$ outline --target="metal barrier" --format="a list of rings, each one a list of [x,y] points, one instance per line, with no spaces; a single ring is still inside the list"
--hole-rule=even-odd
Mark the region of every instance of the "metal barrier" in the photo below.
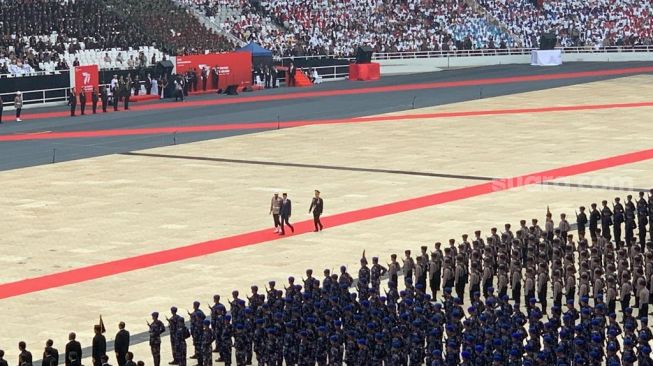
[[[530,55],[532,51],[538,48],[507,48],[505,49],[484,49],[462,50],[447,50],[429,51],[407,52],[377,53],[373,54],[373,60],[413,59],[420,58],[455,57],[471,57],[496,56]],[[603,47],[599,48],[591,47],[569,47],[559,48],[563,53],[572,54],[591,54],[614,53],[653,53],[653,46],[644,46],[622,47]]]
[[[55,75],[64,73],[68,73],[71,71],[69,70],[57,70],[53,71],[34,71],[30,73],[26,74],[0,74],[0,78],[19,78],[36,76],[40,76]]]
[[[23,103],[24,105],[41,104],[66,101],[67,102],[70,88],[58,88],[38,90],[24,91],[22,93],[24,102]],[[3,105],[13,106],[13,101],[16,94],[14,93],[4,93],[0,95],[4,101],[9,100],[9,102],[3,102]]]

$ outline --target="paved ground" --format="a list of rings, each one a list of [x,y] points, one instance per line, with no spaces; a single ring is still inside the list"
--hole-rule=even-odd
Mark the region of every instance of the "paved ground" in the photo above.
[[[25,339],[37,358],[44,339],[52,338],[61,351],[68,331],[76,331],[84,346],[90,345],[93,324],[102,313],[111,338],[120,319],[143,342],[146,316],[155,309],[163,313],[173,304],[184,310],[195,300],[208,301],[215,292],[223,295],[274,279],[281,284],[289,274],[299,278],[306,267],[319,271],[345,264],[354,272],[362,250],[385,259],[391,254],[472,232],[536,217],[542,220],[548,205],[556,216],[595,201],[649,187],[653,168],[653,137],[643,132],[650,129],[652,75],[642,75],[599,81],[588,78],[555,81],[571,84],[560,88],[540,84],[540,90],[520,94],[510,88],[533,87],[540,82],[487,86],[502,89],[505,96],[479,99],[469,87],[446,90],[438,98],[445,99],[460,93],[458,103],[405,110],[384,122],[308,126],[209,140],[210,134],[178,135],[182,143],[193,136],[204,141],[0,172],[3,189],[0,211],[4,214],[0,282],[0,346],[8,351],[8,360],[16,360],[15,343]],[[375,114],[366,104],[390,105],[407,91],[286,101],[96,116],[97,120],[47,119],[6,127],[5,136],[11,129],[67,131],[125,128],[127,122],[114,117],[152,115],[154,119],[136,118],[129,127],[177,125],[172,115],[189,114],[193,124],[246,122],[262,113],[258,120],[270,120],[270,112],[248,111],[278,103],[296,118],[326,118],[355,115],[351,104]],[[127,137],[14,142],[0,142],[3,159],[15,159],[18,145],[27,149],[50,144],[83,154],[99,148],[84,146],[111,139],[109,147],[121,153],[147,146],[138,135]],[[297,233],[281,238],[272,233],[267,208],[272,191],[287,191],[294,200]],[[313,188],[321,189],[326,200],[325,231],[314,234],[306,210]],[[150,360],[146,341],[132,346],[137,359]],[[551,72],[571,69],[543,69],[515,67],[516,72]],[[477,79],[485,76],[466,69],[458,78]],[[440,80],[440,74],[413,76],[423,82]],[[164,361],[170,352],[168,342],[163,342]],[[597,71],[612,65],[584,65]],[[480,116],[472,113],[480,110],[497,112]],[[448,117],[431,117],[438,112],[451,112]],[[163,142],[171,136],[146,136]],[[336,83],[319,88],[342,87],[348,83]],[[224,109],[226,116],[209,116]]]
[[[545,89],[593,81],[610,79],[617,76],[588,76],[582,77],[522,82],[511,82],[488,85],[422,89],[377,93],[363,92],[353,95],[337,95],[326,97],[306,97],[294,99],[211,106],[153,110],[151,109],[73,118],[48,118],[0,125],[0,136],[21,133],[41,133],[70,131],[205,125],[273,121],[303,120],[365,116],[478,99]],[[0,142],[0,170],[4,170],[116,153],[258,132],[262,130],[234,130],[230,131],[179,134],[165,134],[44,141]],[[626,63],[570,63],[560,67],[546,68],[537,68],[526,65],[506,65],[423,74],[387,77],[375,82],[355,83],[347,81],[326,83],[309,89],[279,89],[248,93],[235,97],[210,95],[193,97],[192,101],[224,99],[229,98],[233,99],[284,94],[300,94],[309,91],[332,91],[387,86],[395,87],[415,83],[445,82],[594,71],[649,66],[653,63],[630,62]],[[64,107],[27,111],[33,113],[61,111]],[[165,104],[174,103],[166,100]]]

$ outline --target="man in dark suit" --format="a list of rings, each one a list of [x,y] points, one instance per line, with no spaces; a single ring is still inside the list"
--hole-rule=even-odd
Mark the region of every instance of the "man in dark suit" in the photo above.
[[[32,366],[32,355],[26,348],[26,344],[24,341],[20,341],[18,347],[19,345],[19,366]]]
[[[77,361],[83,357],[81,345],[76,339],[76,334],[72,331],[69,335],[69,341],[66,345],[65,350],[65,366],[71,366],[71,352],[75,352],[76,357]]]
[[[1,96],[0,98],[0,124],[2,124],[3,105],[3,100]]]
[[[289,219],[291,216],[292,211],[291,200],[287,198],[287,193],[282,193],[282,199],[280,211],[281,223],[280,225],[281,229],[280,235],[285,235],[285,231],[284,229],[285,225],[289,225],[288,226],[294,234],[294,227],[289,223]]]
[[[323,211],[323,200],[320,196],[320,191],[315,189],[315,195],[313,199],[309,208],[309,213],[313,212],[314,224],[315,228],[314,232],[320,231],[324,228],[320,220],[320,217]]]
[[[97,109],[97,105],[99,98],[98,92],[96,88],[94,88],[92,92],[92,113],[95,114],[96,114]]]
[[[204,92],[205,91],[207,90],[208,72],[208,68],[207,67],[203,67],[201,71],[202,88]]]
[[[87,100],[85,90],[83,87],[80,92],[79,97],[80,109],[81,115],[84,115],[85,113],[86,102]]]
[[[108,98],[108,94],[106,86],[102,86],[100,89],[100,96],[102,107],[103,114],[107,112]]]
[[[102,334],[101,325],[95,325],[94,329],[95,335],[92,342],[92,360],[94,366],[102,366],[102,356],[106,355],[106,338]]]
[[[58,350],[53,347],[53,341],[50,339],[46,341],[46,346],[43,354],[42,361],[42,366],[57,366],[59,357]]]
[[[74,117],[77,103],[77,97],[76,93],[75,88],[72,88],[70,92],[69,99],[68,103],[70,107],[70,111],[71,117]]]
[[[115,337],[114,346],[116,354],[116,358],[119,366],[124,366],[126,361],[126,355],[129,350],[130,337],[130,333],[125,330],[125,323],[120,321],[119,326],[119,330]]]

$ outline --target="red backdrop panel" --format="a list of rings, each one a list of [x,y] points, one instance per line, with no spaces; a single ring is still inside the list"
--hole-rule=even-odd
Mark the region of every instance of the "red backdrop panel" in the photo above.
[[[88,65],[84,66],[76,66],[74,69],[74,86],[77,93],[84,89],[89,99],[90,99],[90,94],[94,88],[98,88],[99,82],[99,70],[98,65]]]
[[[211,76],[209,76],[208,85],[211,89],[225,88],[229,85],[234,85],[251,84],[252,72],[252,57],[250,52],[233,52],[229,53],[218,53],[202,55],[176,56],[176,73],[181,74],[194,69],[199,77],[202,67],[219,68],[219,86],[213,85],[213,81]]]

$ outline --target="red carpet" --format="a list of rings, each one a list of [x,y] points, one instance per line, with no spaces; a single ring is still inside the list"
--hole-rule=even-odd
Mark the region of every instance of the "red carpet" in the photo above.
[[[0,299],[12,297],[87,281],[182,260],[198,257],[236,248],[275,241],[282,238],[271,232],[270,228],[263,229],[238,235],[152,253],[102,263],[0,285]],[[326,229],[427,207],[483,195],[561,178],[648,160],[653,158],[653,149],[649,149],[630,153],[511,178],[494,181],[377,206],[336,214],[323,219]],[[296,231],[295,235],[304,234],[312,231],[312,219],[295,223]]]
[[[145,105],[135,105],[130,110],[156,110],[165,109],[232,104],[284,100],[299,98],[320,97],[357,94],[362,93],[376,93],[456,87],[528,82],[546,80],[556,80],[604,76],[614,76],[647,73],[653,72],[653,67],[630,68],[553,74],[481,79],[458,81],[409,84],[375,87],[355,88],[340,90],[299,92],[272,95],[237,97],[218,97],[221,99],[194,101],[187,101],[183,103],[160,103]],[[32,113],[23,113],[23,120],[59,117],[67,117],[70,112],[62,111],[60,112]]]
[[[162,127],[135,129],[101,130],[78,131],[68,132],[25,133],[10,135],[0,135],[0,142],[16,141],[62,139],[79,138],[126,136],[139,135],[183,133],[213,132],[220,131],[270,129],[296,127],[310,125],[376,122],[410,120],[491,115],[501,115],[574,111],[652,107],[653,102],[639,102],[637,103],[625,103],[590,105],[580,105],[549,107],[471,111],[457,112],[442,112],[423,114],[398,114],[390,116],[380,116],[319,120],[272,122],[262,122],[189,126]]]

